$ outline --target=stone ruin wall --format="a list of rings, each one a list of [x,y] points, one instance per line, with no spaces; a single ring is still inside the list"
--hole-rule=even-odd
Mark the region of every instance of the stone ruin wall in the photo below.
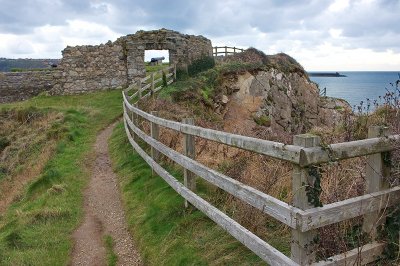
[[[126,36],[119,38],[116,42],[124,46],[126,50],[127,76],[128,82],[132,82],[139,77],[145,77],[145,65],[144,60],[145,50],[169,50],[169,58],[170,64],[176,64],[178,69],[187,69],[187,66],[194,60],[199,59],[204,56],[212,56],[212,46],[211,41],[202,36],[185,35],[178,32],[164,29],[154,31],[139,31],[135,34]]]
[[[176,64],[179,69],[186,69],[191,62],[204,56],[212,56],[212,45],[210,40],[202,36],[187,35],[171,30],[162,29],[153,31],[138,31],[137,33],[121,37],[114,42],[109,41],[105,44],[69,47],[65,48],[62,52],[63,57],[57,69],[52,71],[9,73],[0,73],[0,103],[27,99],[44,91],[54,95],[75,94],[107,89],[123,88],[140,78],[146,75],[144,57],[145,50],[169,50],[170,64]]]
[[[60,87],[59,83],[62,76],[62,72],[60,71],[48,70],[50,71],[42,71],[20,72],[0,72],[0,103],[10,102],[17,101],[25,100],[38,95],[43,92],[49,92],[54,89],[58,89]]]
[[[53,94],[66,94],[81,93],[110,88],[116,88],[127,84],[126,68],[124,52],[122,46],[109,42],[108,43],[94,46],[85,46],[67,47],[62,52],[63,57],[58,67],[62,72],[62,76],[58,90],[59,91],[53,90]]]

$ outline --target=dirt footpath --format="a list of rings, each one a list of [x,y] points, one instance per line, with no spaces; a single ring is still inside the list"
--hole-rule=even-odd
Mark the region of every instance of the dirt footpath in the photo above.
[[[111,134],[115,124],[113,124],[101,132],[97,137],[95,145],[95,161],[93,166],[89,183],[84,193],[84,207],[85,215],[83,223],[73,234],[74,242],[74,247],[72,255],[72,265],[107,265],[106,251],[103,239],[104,235],[111,235],[115,243],[114,250],[118,257],[117,265],[142,265],[140,257],[135,247],[132,239],[127,229],[124,211],[120,197],[119,189],[116,176],[112,170],[111,163],[108,153],[108,145],[107,141]]]

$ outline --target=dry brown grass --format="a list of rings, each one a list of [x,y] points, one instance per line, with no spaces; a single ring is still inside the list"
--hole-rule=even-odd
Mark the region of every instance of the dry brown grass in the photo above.
[[[4,211],[8,205],[19,198],[25,185],[40,174],[53,153],[56,145],[57,135],[57,130],[51,130],[55,123],[60,123],[63,117],[61,114],[52,112],[47,113],[33,109],[14,109],[12,110],[2,110],[0,113],[0,136],[5,143],[0,151],[0,173],[2,177],[0,180],[0,213]]]
[[[203,164],[245,184],[253,187],[280,200],[291,203],[292,199],[292,190],[291,186],[292,170],[292,164],[203,139],[196,138],[196,160]],[[210,112],[209,107],[199,104],[195,112],[187,102],[176,103],[164,100],[149,100],[141,107],[147,111],[158,110],[158,116],[180,122],[183,118],[194,117],[197,125],[207,128],[222,130],[233,133],[291,144],[293,136],[286,132],[273,132],[267,128],[252,123],[251,113],[246,106],[235,106],[222,114],[218,123],[205,119],[208,115],[200,114]],[[321,165],[319,169],[322,175],[320,200],[324,205],[365,194],[365,177],[366,157],[362,157]],[[290,235],[290,229],[256,209],[248,205],[219,189],[211,186],[207,199],[231,216],[237,221],[250,230],[268,241],[281,236],[289,247]],[[385,123],[391,125],[391,131],[398,134],[400,130],[400,120],[398,111],[379,109],[376,113],[368,116],[350,117],[347,121],[343,121],[343,125],[335,129],[316,127],[310,132],[321,136],[323,145],[348,141],[356,139],[365,138],[368,126]],[[317,248],[318,257],[322,259],[341,253],[367,242],[368,236],[361,232],[362,217],[324,227],[318,230],[319,234],[319,244]],[[182,153],[182,134],[161,127],[160,132],[160,142]],[[392,171],[389,182],[393,186],[400,184],[400,152],[397,148],[391,155]],[[150,130],[149,123],[143,122],[142,127],[148,134]]]

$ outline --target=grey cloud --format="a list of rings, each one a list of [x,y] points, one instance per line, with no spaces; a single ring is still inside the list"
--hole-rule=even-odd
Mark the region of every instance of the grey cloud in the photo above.
[[[22,0],[18,1],[0,0],[0,31],[2,32],[18,34],[24,34],[32,32],[34,28],[48,24],[51,25],[62,25],[66,23],[66,20],[91,14],[91,10],[89,1],[71,0],[58,1],[48,0]]]
[[[327,42],[347,48],[369,48],[379,51],[383,49],[399,49],[395,40],[400,34],[400,15],[400,0],[378,0],[369,4],[361,4],[360,0],[351,1],[347,9],[336,13],[328,12],[329,5],[334,1],[306,0],[241,0],[206,0],[202,1],[188,0],[165,1],[161,0],[148,1],[130,0],[30,0],[13,1],[9,0],[0,0],[0,33],[11,33],[20,34],[32,32],[35,28],[46,24],[55,25],[64,25],[67,20],[78,19],[105,24],[117,33],[126,34],[133,33],[139,29],[155,29],[163,27],[185,32],[190,32],[204,35],[210,38],[227,38],[232,39],[236,36],[251,35],[258,32],[267,34],[268,45],[289,42],[300,41],[301,45],[309,48]],[[342,29],[343,38],[339,39],[330,38],[329,29]],[[246,42],[251,44],[251,39]]]

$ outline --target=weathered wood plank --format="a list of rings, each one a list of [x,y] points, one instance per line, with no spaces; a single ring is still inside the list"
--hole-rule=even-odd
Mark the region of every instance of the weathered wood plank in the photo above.
[[[154,80],[154,84],[156,84],[162,81],[162,78],[157,78],[159,79]]]
[[[389,189],[364,195],[357,197],[325,205],[326,206],[309,209],[299,214],[299,219],[300,227],[303,232],[353,218],[388,207],[395,205],[400,203],[400,185]]]
[[[170,74],[166,74],[166,77],[167,79],[174,75],[174,73],[168,73]]]
[[[123,91],[128,92],[130,91],[136,87],[136,84],[132,84],[130,85]]]
[[[157,92],[163,88],[163,86],[161,85],[157,87],[154,89],[154,92]]]
[[[183,134],[183,151],[184,156],[185,156],[194,160],[195,158],[195,141],[194,136],[186,134]],[[186,168],[184,168],[184,185],[192,191],[195,192],[196,190],[196,178],[195,174]],[[186,124],[194,125],[194,119],[192,118],[184,118],[182,122]],[[189,203],[185,200],[185,207],[187,208],[189,207]]]
[[[384,243],[373,242],[352,250],[329,258],[325,261],[322,261],[312,264],[314,266],[326,266],[331,265],[337,266],[360,265],[365,265],[369,263],[374,262],[382,253],[386,244]]]
[[[128,100],[130,100],[136,97],[138,93],[138,91],[135,92],[135,93],[130,96],[128,96],[126,97],[130,99]]]
[[[332,144],[326,147],[308,148],[303,149],[300,154],[300,159],[299,161],[301,166],[305,166],[341,160],[356,157],[389,151],[399,148],[400,142],[400,135],[391,135],[391,136],[379,138],[373,138],[342,143]]]
[[[124,119],[130,129],[147,143],[169,158],[183,167],[191,171],[200,177],[224,190],[254,207],[260,210],[281,222],[293,228],[296,228],[296,213],[300,213],[302,211],[293,207],[286,203],[242,183],[205,166],[200,163],[189,158],[179,153],[160,142],[151,138],[138,128],[129,120],[129,117],[125,112]]]
[[[152,83],[148,83],[148,84],[141,88],[141,90],[142,92],[147,89],[151,87],[152,85]]]
[[[150,92],[149,92],[144,95],[143,95],[141,99],[143,99],[151,96],[152,94],[151,90]],[[163,88],[164,87],[160,86],[156,88],[155,88],[153,92],[153,94],[157,92]]]
[[[145,153],[136,142],[134,142],[131,136],[126,123],[127,122],[124,118],[124,123],[127,136],[132,146],[147,163],[161,177],[178,193],[187,200],[194,206],[208,216],[212,220],[243,244],[265,261],[272,265],[298,265],[276,249],[242,226],[228,216],[194,193],[187,188],[177,180]]]
[[[308,265],[315,262],[316,252],[315,246],[316,244],[314,240],[316,238],[317,234],[316,230],[310,230],[306,232],[302,232],[299,228],[291,229],[291,259],[301,265]],[[314,206],[308,201],[307,188],[310,187],[313,189],[316,177],[310,174],[309,169],[296,165],[293,166],[292,181],[293,206],[304,210],[312,208]],[[300,146],[305,148],[319,146],[320,144],[320,137],[307,134],[297,135],[293,137],[293,141],[294,145]],[[318,171],[317,167],[314,171]]]
[[[168,81],[167,84],[168,85],[172,84],[174,81],[173,79],[172,79]]]
[[[138,95],[138,99],[139,101],[142,97],[142,92],[141,87],[142,83],[141,80],[137,80],[138,92],[137,90]]]
[[[152,75],[149,75],[141,79],[142,84],[143,83],[147,81],[151,76]]]
[[[366,193],[370,193],[375,192],[389,188],[389,183],[387,180],[390,174],[390,165],[384,162],[384,153],[378,153],[367,156],[366,175]],[[375,211],[364,215],[364,217],[362,229],[365,233],[369,234],[372,239],[375,240],[377,233],[377,226],[386,220],[386,215],[385,215],[379,211]],[[368,138],[380,137],[384,137],[389,135],[389,128],[380,126],[370,126],[368,132]]]
[[[154,73],[152,73],[151,76],[151,84],[150,82],[151,86],[151,91],[153,95],[154,93],[154,89],[155,85],[154,80]]]
[[[221,143],[231,146],[255,152],[261,154],[267,155],[271,157],[295,163],[298,163],[300,158],[300,153],[301,147],[290,145],[286,145],[282,143],[265,140],[244,136],[229,133],[190,125],[186,125],[181,123],[153,116],[137,108],[135,108],[124,98],[125,104],[129,110],[134,112],[149,121],[156,123],[161,126],[165,127],[184,133],[196,136]]]
[[[160,139],[159,138],[159,127],[157,124],[153,123],[151,123],[150,129],[151,133],[151,137],[156,140]],[[159,154],[158,150],[153,147],[151,147],[151,158],[156,162],[158,162],[159,158]],[[152,115],[156,115],[157,113],[156,111],[152,111],[151,113]],[[154,176],[154,171],[152,173]]]

